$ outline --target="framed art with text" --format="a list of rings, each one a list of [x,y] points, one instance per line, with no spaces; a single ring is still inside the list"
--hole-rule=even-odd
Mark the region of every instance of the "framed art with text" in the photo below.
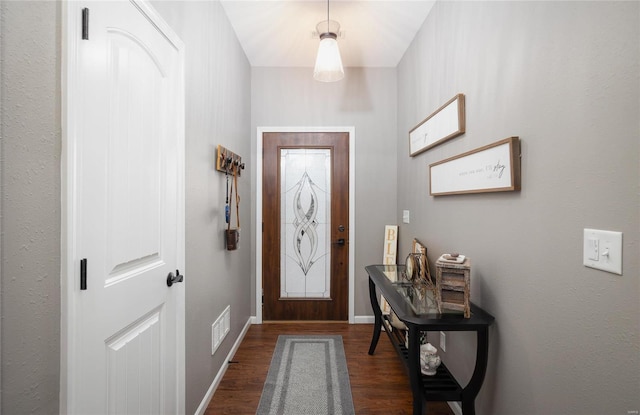
[[[518,137],[511,137],[429,165],[430,177],[430,195],[435,196],[456,194],[492,192],[515,191],[520,190],[521,175],[520,170],[520,141]]]
[[[409,144],[410,156],[414,156],[423,152],[441,143],[464,133],[465,131],[465,96],[462,94],[457,94],[416,126],[409,133]]]

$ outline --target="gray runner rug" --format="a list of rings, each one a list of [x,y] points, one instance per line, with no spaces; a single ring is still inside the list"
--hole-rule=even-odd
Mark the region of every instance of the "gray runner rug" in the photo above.
[[[279,335],[256,415],[350,415],[355,414],[350,387],[349,378],[342,339],[340,335],[328,336]]]

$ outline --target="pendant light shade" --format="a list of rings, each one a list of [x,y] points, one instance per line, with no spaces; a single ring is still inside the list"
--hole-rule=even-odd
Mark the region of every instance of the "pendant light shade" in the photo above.
[[[316,60],[314,72],[314,78],[319,81],[324,82],[332,82],[340,80],[344,77],[344,71],[338,46],[336,39],[336,35],[332,33],[328,33],[321,36],[321,39]]]
[[[314,71],[314,79],[323,82],[332,82],[341,80],[344,76],[344,71],[340,54],[337,42],[337,35],[340,29],[340,24],[335,21],[329,20],[329,4],[327,1],[327,20],[319,23],[316,28],[319,34],[320,40]]]

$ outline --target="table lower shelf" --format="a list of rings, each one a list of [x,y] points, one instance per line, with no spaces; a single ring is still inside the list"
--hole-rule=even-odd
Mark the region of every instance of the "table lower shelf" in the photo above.
[[[462,401],[462,388],[450,372],[443,362],[437,369],[436,375],[431,376],[421,375],[423,398],[428,401]],[[404,365],[407,375],[409,375],[409,352],[405,344],[405,335],[402,330],[393,328],[390,323],[388,316],[383,316],[384,328],[394,348],[400,357]]]

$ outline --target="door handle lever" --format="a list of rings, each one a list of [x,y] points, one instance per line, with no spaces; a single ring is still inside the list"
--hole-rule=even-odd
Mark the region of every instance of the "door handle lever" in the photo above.
[[[179,270],[176,270],[176,275],[174,276],[173,272],[170,272],[167,277],[167,286],[170,287],[175,283],[183,282],[184,275],[180,274]]]
[[[342,238],[338,239],[339,240],[333,242],[333,244],[341,245],[345,245],[345,243],[346,243],[344,238]]]

